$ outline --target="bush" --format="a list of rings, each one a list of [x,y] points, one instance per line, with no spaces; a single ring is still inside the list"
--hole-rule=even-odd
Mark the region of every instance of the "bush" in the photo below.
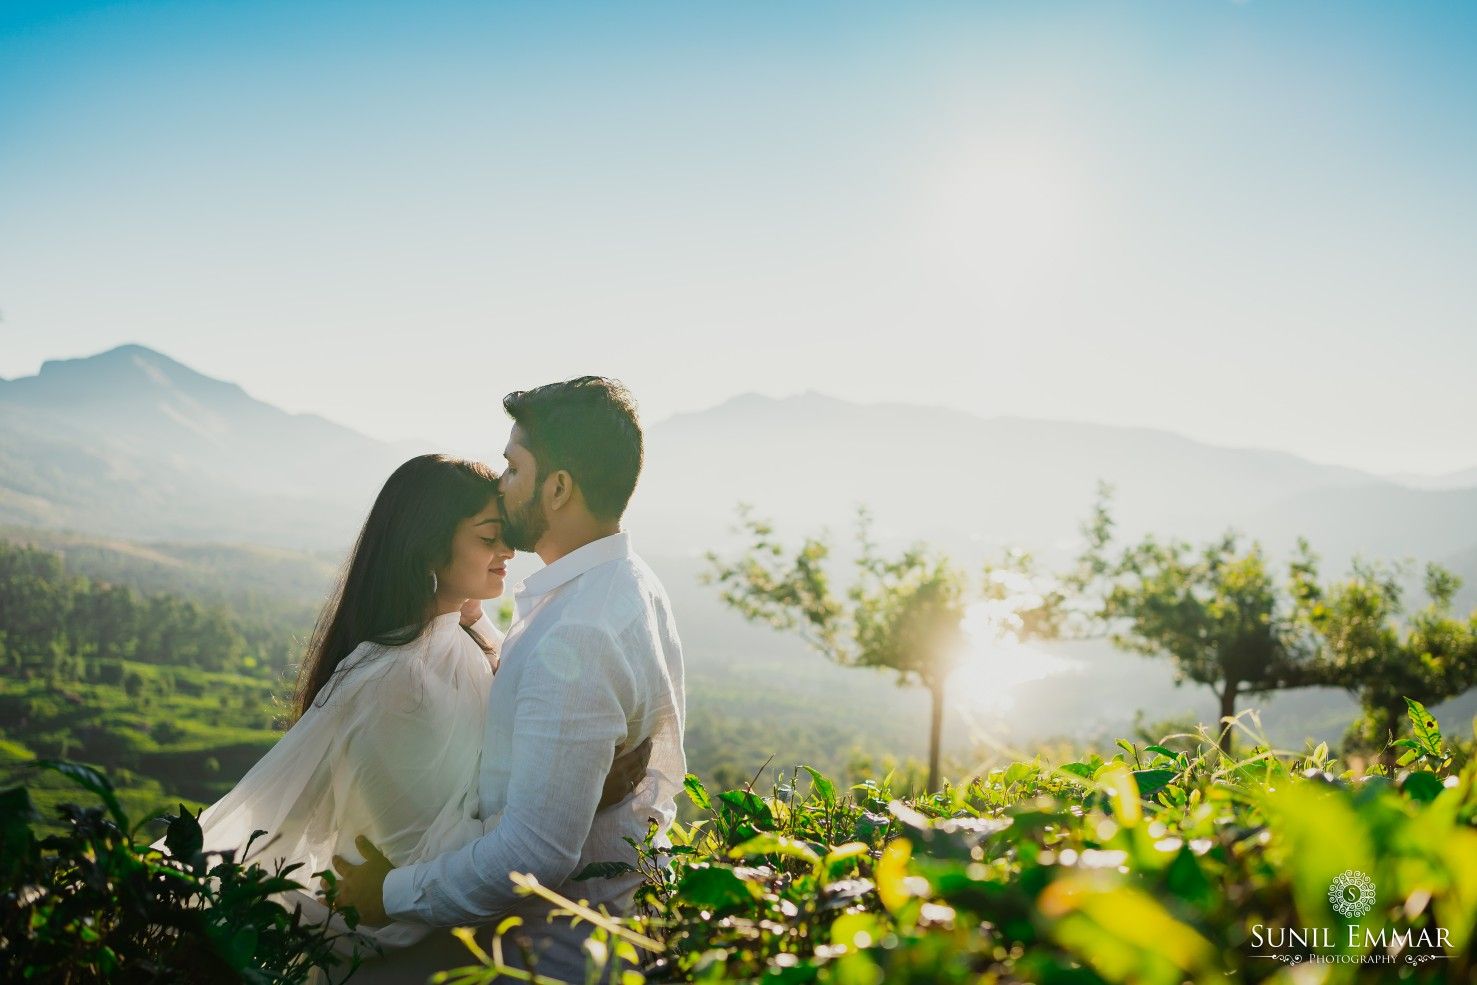
[[[745,787],[712,794],[691,774],[684,786],[699,819],[671,828],[671,846],[635,845],[639,914],[622,922],[583,912],[598,928],[587,952],[592,966],[624,964],[623,985],[669,981],[918,985],[1037,982],[1047,985],[1163,985],[1293,981],[1287,965],[1319,962],[1308,981],[1439,983],[1470,980],[1477,967],[1477,765],[1468,749],[1450,745],[1425,707],[1411,701],[1411,736],[1396,743],[1397,768],[1340,769],[1324,745],[1293,755],[1258,745],[1245,759],[1226,756],[1203,727],[1191,749],[1121,740],[1111,760],[1094,754],[1061,765],[1015,761],[924,798],[899,798],[884,778],[841,789],[819,772],[798,766],[766,796]],[[0,935],[11,968],[29,969],[40,982],[295,982],[332,959],[325,931],[304,929],[267,897],[295,885],[291,869],[271,873],[201,856],[199,826],[187,810],[170,820],[167,857],[135,844],[108,782],[87,767],[47,762],[104,799],[103,809],[64,808],[64,837],[37,841],[24,788],[0,793],[0,885]],[[523,931],[508,919],[503,950],[466,937],[482,968],[452,981],[487,982]],[[631,872],[627,861],[588,866],[575,880]],[[529,890],[571,905],[524,877],[514,878]],[[1310,927],[1323,935],[1294,941],[1285,933]]]
[[[325,926],[300,926],[297,917],[272,900],[272,895],[304,887],[293,879],[293,865],[269,873],[258,866],[235,866],[232,853],[202,853],[202,834],[196,817],[182,806],[180,816],[169,818],[165,855],[139,842],[108,780],[88,766],[45,760],[35,765],[61,773],[102,800],[101,807],[61,806],[65,834],[38,839],[34,826],[38,820],[25,786],[0,791],[0,941],[4,942],[6,979],[42,983],[113,983],[215,982],[292,983],[304,981],[312,968],[335,966],[331,934]],[[352,927],[352,910],[344,914]]]
[[[645,947],[651,956],[638,981],[939,985],[987,982],[1063,985],[1394,981],[1432,983],[1470,981],[1477,964],[1477,766],[1446,745],[1433,718],[1412,701],[1413,739],[1402,740],[1400,772],[1337,770],[1324,745],[1295,756],[1260,746],[1243,760],[1224,756],[1203,728],[1194,751],[1123,741],[1110,761],[1095,755],[1061,765],[1016,761],[927,798],[896,797],[884,779],[839,791],[826,776],[800,766],[766,797],[746,788],[710,794],[693,775],[685,783],[700,820],[673,828],[670,858],[650,844],[640,846],[642,916],[610,928],[591,959],[632,963]],[[587,868],[586,878],[627,870],[623,862]],[[1338,909],[1350,895],[1369,905],[1347,917]],[[1318,927],[1322,937],[1291,940],[1286,931]],[[1289,976],[1289,964],[1316,964],[1305,977]]]

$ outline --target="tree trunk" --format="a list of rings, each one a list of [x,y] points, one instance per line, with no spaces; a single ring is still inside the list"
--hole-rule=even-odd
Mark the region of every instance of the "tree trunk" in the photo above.
[[[1224,719],[1234,717],[1236,700],[1238,693],[1239,682],[1229,681],[1219,694],[1220,706],[1220,720],[1218,720],[1218,733],[1217,743],[1222,753],[1228,758],[1231,754],[1231,732],[1232,726],[1226,723]]]
[[[927,792],[931,793],[940,789],[940,755],[942,724],[944,708],[944,690],[941,686],[929,687],[931,699],[931,716]]]

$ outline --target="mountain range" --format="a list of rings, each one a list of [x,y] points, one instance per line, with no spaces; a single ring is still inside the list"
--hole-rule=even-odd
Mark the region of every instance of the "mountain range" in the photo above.
[[[865,719],[872,738],[901,754],[921,755],[924,697],[882,675],[830,666],[787,636],[747,625],[698,581],[706,550],[733,548],[734,507],[747,501],[787,538],[826,529],[844,541],[855,506],[866,504],[884,547],[924,539],[971,563],[1012,544],[1056,560],[1071,554],[1099,480],[1113,485],[1118,533],[1212,537],[1233,526],[1281,553],[1306,534],[1334,574],[1356,556],[1442,561],[1464,576],[1463,606],[1477,605],[1477,486],[1425,488],[1276,451],[1216,447],[1164,431],[1006,417],[986,419],[948,408],[885,403],[861,404],[810,393],[780,399],[749,394],[648,425],[647,466],[627,520],[640,549],[661,575],[680,614],[694,704],[715,720],[763,713],[796,727],[826,727],[839,743]],[[77,557],[98,571],[138,569],[142,551],[164,589],[221,567],[261,588],[277,583],[311,613],[383,478],[407,456],[434,449],[430,442],[384,443],[313,415],[290,414],[145,347],[126,346],[88,358],[47,362],[36,376],[0,382],[0,525],[77,534],[0,532],[9,539],[30,539]],[[991,725],[1017,737],[1082,734],[1084,729],[1123,734],[1135,709],[1214,711],[1207,692],[1174,689],[1166,664],[1090,643],[1064,645],[1077,671],[1021,685]],[[1295,745],[1304,734],[1335,740],[1354,709],[1343,691],[1282,694],[1263,703],[1269,735]],[[972,738],[961,716],[951,716],[948,735],[957,749]],[[515,580],[535,565],[520,556],[511,572]],[[806,695],[827,694],[826,719]],[[1456,711],[1469,717],[1477,705],[1469,694]],[[759,704],[734,705],[740,692]]]
[[[1126,538],[1149,532],[1204,538],[1234,527],[1281,551],[1306,534],[1332,567],[1342,567],[1355,555],[1447,561],[1470,574],[1477,549],[1477,486],[1418,488],[1351,468],[1315,463],[1284,452],[1212,446],[1165,431],[1008,417],[986,418],[947,408],[886,403],[854,404],[813,392],[781,399],[749,394],[648,426],[647,468],[629,518],[649,552],[690,557],[727,543],[736,505],[743,501],[794,534],[827,528],[845,538],[854,508],[866,504],[882,542],[927,540],[970,560],[1010,544],[1051,556],[1069,552],[1101,480],[1114,487],[1114,516]],[[432,442],[385,443],[312,414],[290,414],[143,346],[127,345],[88,358],[48,361],[37,375],[0,382],[0,523],[148,539],[235,541],[314,550],[345,547],[383,478],[406,457],[435,448]]]
[[[382,479],[402,460],[427,448],[383,443],[314,415],[288,413],[251,397],[237,384],[209,378],[151,349],[128,344],[88,358],[47,361],[36,376],[0,382],[0,523],[55,527],[141,538],[236,540],[296,547],[341,547],[353,533],[355,513],[363,513]]]

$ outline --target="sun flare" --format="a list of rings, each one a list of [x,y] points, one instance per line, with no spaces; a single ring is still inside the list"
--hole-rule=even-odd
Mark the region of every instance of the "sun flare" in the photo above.
[[[1006,712],[1013,707],[1020,688],[1025,684],[1063,673],[1075,666],[1075,662],[1000,632],[997,605],[989,602],[982,602],[968,607],[963,625],[968,642],[968,652],[950,679],[950,694],[954,705],[970,711]]]

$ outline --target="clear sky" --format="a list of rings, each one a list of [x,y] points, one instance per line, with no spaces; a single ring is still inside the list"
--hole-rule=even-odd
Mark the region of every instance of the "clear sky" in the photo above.
[[[291,410],[313,410],[381,437],[425,436],[481,454],[505,432],[497,401],[505,390],[593,371],[625,378],[652,420],[751,390],[778,395],[813,389],[849,399],[942,403],[977,412],[1157,426],[1218,443],[1271,447],[1380,471],[1443,472],[1477,465],[1477,4],[1186,0],[1174,3],[527,3],[223,2],[36,4],[0,3],[0,377],[35,373],[42,360],[142,342]]]

